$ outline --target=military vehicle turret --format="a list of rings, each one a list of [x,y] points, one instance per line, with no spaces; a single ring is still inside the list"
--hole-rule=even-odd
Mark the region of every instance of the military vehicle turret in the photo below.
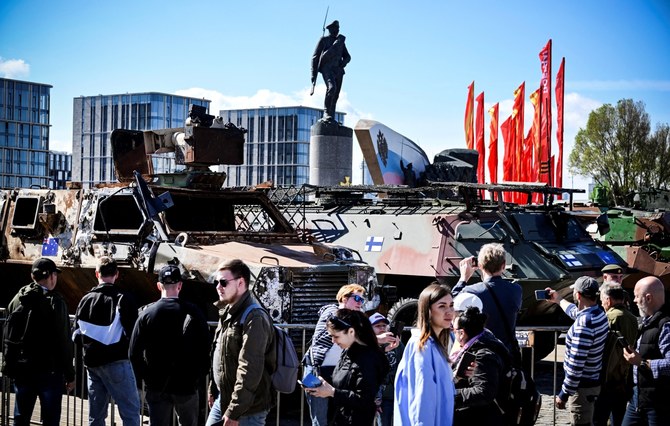
[[[375,270],[363,262],[352,261],[346,249],[321,243],[308,244],[302,241],[296,231],[268,199],[265,192],[252,189],[221,189],[226,174],[210,171],[209,166],[217,164],[242,164],[245,131],[192,107],[185,127],[155,131],[115,130],[110,137],[119,184],[88,189],[74,187],[66,190],[26,188],[0,192],[0,272],[3,276],[3,285],[0,291],[0,306],[5,306],[18,289],[30,280],[30,264],[40,256],[52,258],[63,272],[59,276],[58,290],[65,296],[72,314],[81,297],[97,283],[94,276],[96,258],[103,254],[115,258],[122,267],[119,284],[134,293],[142,304],[158,299],[156,272],[167,263],[178,265],[186,279],[182,294],[209,311],[210,320],[216,318],[210,303],[218,296],[209,282],[219,263],[236,258],[244,260],[252,270],[254,293],[276,321],[283,323],[316,323],[318,306],[333,302],[340,285],[355,282],[363,285],[371,296],[368,309],[374,309],[379,300]],[[152,156],[167,152],[183,170],[178,173],[154,174]]]

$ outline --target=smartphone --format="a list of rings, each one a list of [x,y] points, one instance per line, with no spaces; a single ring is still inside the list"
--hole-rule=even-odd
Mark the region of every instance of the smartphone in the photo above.
[[[319,387],[322,383],[320,379],[312,373],[309,373],[303,377],[302,381],[298,380],[298,383],[302,385],[303,387],[308,388],[312,388]]]
[[[405,323],[402,321],[394,321],[391,326],[391,330],[390,331],[396,336],[400,338],[405,326]]]
[[[469,352],[465,352],[462,356],[458,364],[455,375],[458,377],[465,378],[465,375],[468,368],[476,359],[475,354]]]
[[[535,290],[535,296],[536,300],[548,300],[550,299],[549,292],[546,290]]]
[[[619,335],[616,340],[618,345],[622,348],[625,349],[626,349],[630,346],[629,345],[625,337],[621,335]]]
[[[474,256],[472,260],[472,266],[474,267],[478,267],[478,260],[477,256]]]

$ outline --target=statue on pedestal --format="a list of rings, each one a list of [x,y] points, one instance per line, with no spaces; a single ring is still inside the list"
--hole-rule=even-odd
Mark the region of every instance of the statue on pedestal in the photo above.
[[[329,35],[322,37],[319,41],[314,52],[312,59],[311,69],[312,95],[314,90],[314,86],[316,82],[317,72],[321,73],[327,88],[324,103],[324,114],[322,120],[326,122],[334,122],[336,104],[338,99],[342,84],[345,66],[350,62],[351,58],[345,44],[345,36],[339,34],[339,22],[336,20],[325,27],[329,31]]]

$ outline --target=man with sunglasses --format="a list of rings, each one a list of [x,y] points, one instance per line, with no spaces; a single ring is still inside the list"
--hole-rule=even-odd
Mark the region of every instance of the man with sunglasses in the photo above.
[[[228,426],[264,425],[268,413],[273,403],[273,394],[271,386],[271,372],[276,368],[275,335],[271,319],[263,308],[249,308],[253,304],[260,305],[249,292],[249,284],[251,275],[249,267],[237,258],[221,266],[216,274],[215,284],[220,299],[215,305],[219,310],[220,319],[214,338],[214,348],[212,358],[212,378],[209,391],[209,402],[211,409],[206,425],[220,424]]]

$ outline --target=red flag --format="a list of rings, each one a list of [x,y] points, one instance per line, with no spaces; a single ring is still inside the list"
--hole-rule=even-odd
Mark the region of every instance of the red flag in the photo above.
[[[490,139],[488,149],[489,152],[488,163],[489,174],[491,183],[497,183],[498,150],[497,146],[498,144],[498,128],[499,106],[497,102],[493,107],[488,110],[491,117],[490,126]]]
[[[479,159],[477,173],[479,183],[485,183],[485,154],[484,131],[484,91],[476,98],[477,103],[476,124],[475,123],[476,133],[476,148],[479,153]]]
[[[514,102],[512,115],[514,119],[515,134],[516,138],[515,144],[516,154],[516,175],[515,180],[521,182],[526,181],[526,172],[523,159],[524,133],[524,109],[525,87],[525,81],[514,91]]]
[[[563,138],[564,124],[563,120],[564,116],[564,74],[565,58],[562,58],[556,80],[556,86],[555,90],[557,109],[557,134],[558,156],[555,172],[555,187],[562,187],[563,183],[562,181],[563,157]],[[561,199],[560,195],[558,198]]]
[[[547,166],[550,166],[551,148],[551,69],[551,60],[552,40],[550,39],[541,51],[539,55],[542,75],[541,80],[541,129],[541,137],[542,141],[541,152],[541,162],[546,162]],[[548,174],[543,176],[542,181],[552,184],[551,173],[551,168]]]
[[[514,152],[512,144],[514,140],[513,133],[514,128],[512,115],[505,120],[501,126],[504,147],[503,164],[503,181],[510,182],[514,180],[513,174]],[[513,201],[513,195],[509,193],[505,193],[503,197],[505,201]]]
[[[542,181],[539,175],[540,169],[541,148],[540,139],[540,88],[539,88],[530,95],[530,100],[534,107],[533,121],[531,129],[532,134],[533,156],[533,164],[530,182],[540,182]],[[542,201],[541,194],[537,193],[533,193],[533,202],[540,204]]]
[[[466,145],[467,149],[474,149],[473,117],[474,109],[474,80],[468,87],[468,95],[466,104],[464,125]]]

